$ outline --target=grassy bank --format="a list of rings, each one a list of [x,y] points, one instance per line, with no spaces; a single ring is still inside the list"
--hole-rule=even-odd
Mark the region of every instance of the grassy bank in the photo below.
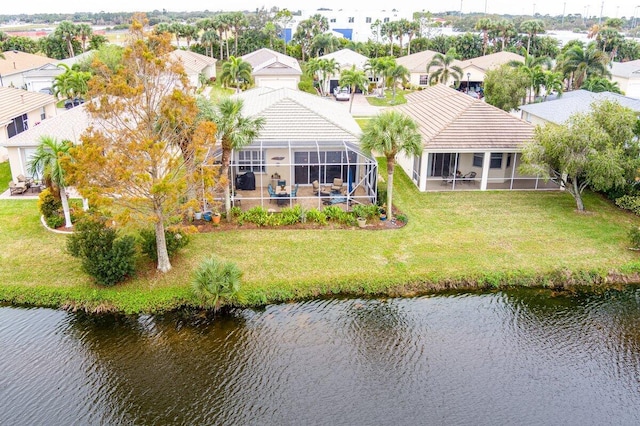
[[[638,218],[618,209],[597,195],[587,194],[584,199],[589,213],[577,214],[572,198],[564,192],[496,192],[418,193],[405,174],[397,170],[395,200],[398,207],[409,215],[409,224],[398,230],[284,230],[274,229],[238,230],[195,235],[191,243],[173,262],[173,270],[167,274],[156,274],[148,264],[140,265],[146,272],[115,288],[106,289],[95,287],[79,269],[79,262],[64,252],[65,236],[50,233],[40,225],[35,200],[0,200],[0,243],[2,247],[0,269],[0,302],[84,309],[95,311],[117,310],[131,312],[166,310],[193,303],[189,289],[190,273],[206,257],[213,254],[234,262],[244,271],[242,297],[248,305],[334,294],[369,295],[408,295],[445,288],[494,287],[510,284],[523,285],[556,285],[567,281],[580,283],[601,282],[611,272],[634,273],[640,269],[637,252],[628,250],[627,233],[632,224],[638,224]]]

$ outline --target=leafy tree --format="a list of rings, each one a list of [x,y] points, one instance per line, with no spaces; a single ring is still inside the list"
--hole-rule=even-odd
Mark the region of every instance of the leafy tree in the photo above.
[[[104,36],[99,34],[92,34],[89,40],[89,49],[92,50],[96,50],[105,45],[108,43],[108,39]]]
[[[484,93],[486,102],[496,107],[508,112],[516,109],[521,104],[521,100],[526,97],[527,90],[530,81],[528,76],[520,70],[512,67],[507,64],[504,64],[498,68],[486,72],[484,83]]]
[[[252,72],[252,66],[241,58],[232,56],[222,66],[222,71],[220,77],[222,83],[226,88],[230,85],[235,87],[236,92],[240,92],[240,89],[243,84],[250,84],[252,80],[251,74]]]
[[[34,154],[31,158],[28,164],[29,173],[33,176],[42,176],[44,182],[47,188],[49,188],[52,194],[58,194],[63,208],[66,229],[72,227],[68,200],[66,192],[67,178],[67,171],[64,164],[64,160],[69,157],[70,150],[72,144],[68,141],[60,141],[50,136],[42,136]]]
[[[117,207],[119,221],[133,220],[139,223],[154,223],[158,258],[157,269],[162,273],[171,269],[165,237],[165,225],[177,214],[198,201],[189,199],[190,188],[197,186],[213,172],[212,168],[198,166],[204,163],[207,152],[213,147],[215,134],[210,122],[196,123],[197,107],[185,72],[181,64],[168,61],[168,53],[173,50],[168,34],[146,35],[143,31],[146,21],[145,15],[135,14],[130,29],[129,40],[124,52],[122,65],[115,73],[99,63],[100,71],[91,81],[90,95],[95,101],[87,103],[87,109],[95,125],[82,135],[82,144],[73,148],[72,177],[79,190],[90,198],[96,206],[109,205]],[[185,141],[189,141],[187,156],[182,148]],[[193,173],[194,168],[200,170],[200,175]]]
[[[369,121],[363,132],[360,139],[361,146],[364,152],[368,153],[375,152],[381,153],[386,157],[387,163],[387,214],[390,220],[393,216],[392,207],[393,181],[393,177],[395,166],[395,158],[397,154],[402,153],[406,155],[419,155],[423,150],[422,140],[416,123],[409,117],[397,111],[389,110],[381,113]]]
[[[239,99],[223,98],[216,106],[210,101],[203,98],[198,98],[199,116],[204,119],[215,123],[217,127],[217,139],[220,141],[222,150],[220,173],[220,181],[224,188],[225,198],[225,210],[227,214],[227,220],[231,221],[231,215],[229,214],[231,207],[228,179],[232,151],[239,149],[252,143],[258,136],[260,131],[264,125],[264,119],[261,117],[255,118],[245,117],[242,115],[243,101]]]
[[[521,172],[539,175],[552,180],[566,189],[575,199],[578,211],[584,211],[584,206],[581,194],[588,186],[597,191],[603,191],[622,186],[633,177],[640,164],[638,155],[640,151],[637,138],[633,135],[637,119],[635,113],[615,102],[605,101],[592,104],[592,111],[585,114],[581,113],[573,115],[564,125],[549,124],[543,127],[536,127],[533,141],[523,148]]]
[[[356,89],[365,90],[368,84],[368,80],[364,72],[365,71],[356,70],[354,64],[351,69],[342,71],[339,82],[340,87],[350,87],[350,100],[349,113],[351,113],[353,100],[355,95]]]
[[[285,8],[278,11],[275,16],[274,19],[278,24],[282,26],[283,30],[285,30],[286,30],[290,22],[293,21],[293,14],[287,9]],[[283,39],[285,40],[283,53],[287,53],[287,47],[286,36],[283,31]]]
[[[583,82],[588,78],[592,76],[604,77],[611,75],[607,67],[609,61],[608,56],[600,50],[598,50],[594,44],[590,44],[585,50],[576,44],[564,53],[557,67],[568,79],[570,84],[572,84],[574,89],[581,87]]]
[[[69,52],[69,57],[75,57],[73,44],[72,42],[78,34],[79,29],[76,25],[69,21],[63,21],[55,28],[54,34],[59,35],[67,44],[68,54]]]
[[[444,55],[440,53],[434,55],[432,60],[427,65],[426,71],[428,74],[433,67],[438,68],[430,75],[429,80],[431,84],[441,83],[446,85],[452,78],[454,81],[454,86],[458,85],[462,77],[463,72],[462,68],[456,65],[453,65],[456,60],[456,53],[455,49],[451,49]]]

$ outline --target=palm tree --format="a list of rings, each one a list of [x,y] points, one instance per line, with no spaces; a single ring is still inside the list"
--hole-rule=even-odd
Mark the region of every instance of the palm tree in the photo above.
[[[504,51],[506,44],[508,44],[510,38],[517,34],[515,31],[515,27],[513,23],[506,19],[500,19],[495,25],[495,27],[498,32],[500,36],[501,42],[501,51]]]
[[[220,54],[219,59],[222,60],[224,59],[223,43],[222,41],[227,39],[226,36],[227,25],[223,15],[216,15],[212,20],[211,24],[213,29],[214,29],[218,32],[220,43]]]
[[[78,24],[77,29],[77,33],[80,38],[82,42],[82,47],[83,53],[86,49],[86,42],[93,34],[92,28],[89,24],[81,23],[83,24]]]
[[[363,132],[360,139],[361,146],[364,152],[371,154],[374,151],[385,156],[387,161],[387,214],[390,219],[393,217],[392,205],[393,185],[393,177],[395,165],[395,156],[400,153],[417,156],[423,151],[422,139],[418,130],[418,125],[409,117],[397,111],[389,110],[382,113],[370,120]]]
[[[325,55],[332,52],[336,51],[340,44],[338,38],[331,34],[325,33],[323,34],[317,34],[312,40],[310,48],[313,52],[315,49],[317,57],[321,56],[321,52]]]
[[[258,136],[264,125],[264,118],[260,117],[254,118],[245,117],[242,115],[243,101],[239,99],[223,98],[217,105],[213,105],[210,101],[200,97],[198,104],[200,110],[200,114],[203,118],[215,122],[217,127],[217,139],[220,141],[222,150],[221,159],[220,177],[228,178],[232,150],[239,149],[252,143]],[[231,216],[229,212],[231,208],[230,193],[230,187],[227,183],[224,187],[225,199],[225,210],[227,214],[227,219],[231,221]]]
[[[242,59],[231,56],[222,66],[221,81],[225,87],[232,85],[236,88],[236,92],[240,92],[240,87],[243,82],[252,82],[251,72],[252,74],[252,68],[250,64]]]
[[[66,97],[67,99],[71,99],[75,97],[85,95],[88,91],[88,82],[91,77],[91,72],[76,71],[61,63],[58,66],[66,70],[62,73],[55,77],[52,87],[54,95],[59,98],[61,95]]]
[[[531,20],[523,21],[520,26],[521,31],[525,32],[528,36],[527,47],[527,55],[530,51],[531,42],[534,38],[536,34],[543,33],[545,30],[544,22],[539,19],[533,19]]]
[[[563,92],[563,77],[560,72],[544,71],[544,80],[545,94],[543,100],[546,100],[548,94],[554,91],[558,93],[558,96],[561,96]]]
[[[363,91],[368,84],[368,80],[363,70],[356,70],[354,64],[351,69],[342,71],[340,78],[339,83],[341,87],[350,87],[350,100],[349,113],[351,113],[353,101],[357,88],[361,88],[359,89]]]
[[[475,25],[475,29],[482,31],[483,37],[483,55],[486,55],[486,53],[488,42],[488,32],[492,29],[494,24],[490,18],[482,18],[477,21]]]
[[[73,41],[78,33],[78,27],[70,21],[63,21],[55,28],[55,33],[60,35],[67,43],[67,47],[70,58],[75,56],[73,48]]]
[[[607,77],[610,73],[607,67],[609,60],[607,54],[596,48],[594,44],[589,44],[589,46],[585,49],[578,45],[573,46],[564,53],[562,62],[558,64],[558,68],[568,77],[574,89],[580,88],[585,80],[592,76]]]
[[[207,55],[210,51],[210,56],[213,57],[213,47],[214,43],[218,40],[218,34],[213,30],[207,30],[201,35],[200,40],[205,47]]]
[[[584,81],[580,89],[582,89],[597,93],[600,92],[609,92],[613,93],[622,94],[617,82],[613,82],[608,79],[603,77],[593,76]]]
[[[411,42],[416,35],[416,34],[420,35],[420,23],[421,22],[413,20],[415,21],[410,21],[408,25],[407,24],[406,32],[408,39],[407,51],[407,55],[411,55]]]
[[[535,57],[534,55],[530,55],[526,52],[522,52],[525,59],[524,63],[517,60],[510,61],[508,64],[513,67],[521,70],[524,74],[528,76],[530,83],[528,91],[528,96],[529,102],[532,102],[534,93],[539,92],[539,88],[543,83],[543,74],[544,68],[548,69],[551,68],[551,60],[547,57]]]
[[[329,59],[319,59],[319,70],[321,74],[321,93],[325,96],[329,96],[329,76],[336,74],[340,70],[340,66],[334,58]]]
[[[456,60],[455,53],[456,55],[455,49],[449,49],[445,55],[438,53],[434,55],[432,60],[428,64],[426,70],[427,74],[433,67],[437,67],[438,69],[430,75],[429,80],[431,84],[441,83],[446,85],[452,77],[454,81],[454,86],[457,86],[462,78],[463,72],[462,68],[456,65],[453,65]]]
[[[238,40],[240,32],[248,25],[247,19],[245,17],[243,12],[232,12],[229,16],[229,23],[230,27],[233,31],[234,37],[234,55],[238,55]]]
[[[68,228],[72,227],[70,215],[69,205],[66,193],[66,173],[63,167],[63,159],[69,156],[69,151],[72,146],[72,142],[66,141],[59,142],[56,138],[48,136],[41,136],[39,140],[39,144],[36,149],[28,164],[29,173],[34,176],[40,175],[52,194],[58,192],[62,204],[65,220],[65,227]]]
[[[392,103],[396,102],[395,101],[396,93],[398,81],[405,83],[408,79],[410,73],[408,69],[402,65],[397,64],[387,70],[387,77],[392,87]]]

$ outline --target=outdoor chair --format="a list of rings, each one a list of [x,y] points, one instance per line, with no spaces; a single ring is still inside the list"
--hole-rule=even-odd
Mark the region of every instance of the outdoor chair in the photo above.
[[[17,179],[18,183],[24,183],[28,189],[33,183],[34,185],[34,179],[30,177],[25,177],[25,176],[21,174],[17,176]]]
[[[477,174],[475,171],[473,171],[464,175],[462,179],[464,183],[469,183],[469,184],[473,183],[475,178]]]
[[[296,184],[293,190],[291,191],[290,196],[291,198],[295,198],[297,197],[297,193],[299,185],[300,184]]]
[[[342,190],[343,184],[343,179],[339,178],[334,178],[333,183],[330,189],[331,189],[332,192],[339,192]]]
[[[278,201],[276,200],[279,198],[275,190],[271,184],[270,182],[268,185],[268,191],[270,198],[270,203],[274,200]]]
[[[9,184],[10,191],[10,195],[15,195],[22,194],[28,190],[28,188],[25,182],[21,182],[15,183],[14,181],[10,181]]]
[[[313,195],[329,196],[330,192],[330,188],[321,188],[318,180],[314,180],[312,183]]]

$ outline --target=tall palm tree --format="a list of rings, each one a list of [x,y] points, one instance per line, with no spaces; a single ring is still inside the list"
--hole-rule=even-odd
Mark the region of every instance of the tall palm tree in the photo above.
[[[211,25],[213,29],[217,31],[219,36],[220,44],[219,60],[224,60],[224,45],[222,41],[227,39],[226,36],[227,25],[223,16],[224,15],[219,15],[213,16]]]
[[[240,87],[243,82],[252,82],[251,72],[252,74],[252,68],[250,64],[242,59],[231,56],[222,66],[221,81],[226,88],[230,85],[235,86],[236,92],[240,92]]]
[[[415,36],[420,34],[420,22],[415,20],[414,21],[410,21],[406,29],[406,34],[408,38],[407,51],[407,55],[411,55],[411,42]]]
[[[232,12],[229,16],[229,25],[233,32],[234,36],[234,55],[238,55],[238,43],[239,35],[244,29],[248,24],[248,22],[243,12]]]
[[[217,33],[213,30],[207,30],[201,35],[200,39],[201,43],[205,46],[206,54],[213,57],[213,46],[219,38]]]
[[[462,78],[463,72],[462,68],[453,64],[456,60],[455,53],[455,49],[449,49],[445,55],[438,53],[434,55],[432,60],[427,65],[426,71],[428,74],[433,67],[438,68],[430,75],[429,80],[431,84],[441,83],[446,85],[450,79],[454,79],[454,86],[457,86]]]
[[[396,95],[397,87],[398,82],[404,83],[408,80],[410,73],[408,69],[402,65],[397,64],[387,70],[387,77],[389,82],[392,87],[392,103],[394,103]]]
[[[69,156],[69,151],[73,144],[67,140],[61,142],[54,138],[49,136],[41,136],[35,152],[28,163],[28,170],[31,175],[35,176],[40,175],[45,183],[52,193],[58,192],[62,204],[65,220],[65,227],[68,228],[72,227],[69,205],[66,193],[66,173],[63,164],[63,159]]]
[[[73,41],[78,33],[78,27],[70,21],[63,21],[55,28],[55,33],[59,35],[67,42],[67,46],[69,57],[74,57]]]
[[[574,89],[580,88],[585,80],[591,76],[606,77],[611,74],[607,67],[609,60],[608,55],[602,51],[598,49],[593,44],[589,44],[585,50],[580,45],[575,45],[565,52],[562,60],[557,67],[569,79],[570,83]]]
[[[257,138],[264,125],[264,118],[260,117],[254,118],[246,117],[242,116],[243,102],[241,99],[224,98],[216,105],[201,97],[198,102],[201,117],[216,123],[217,129],[217,139],[220,141],[222,150],[221,160],[220,177],[228,178],[232,151],[241,148],[250,144]],[[227,219],[232,220],[229,212],[231,208],[230,193],[230,185],[224,185],[225,201],[225,210],[227,213]]]
[[[544,33],[545,29],[545,26],[543,21],[539,19],[530,19],[532,20],[523,21],[520,26],[520,30],[524,32],[528,35],[527,48],[527,54],[531,53],[530,52],[530,45],[536,34]]]
[[[543,73],[545,69],[551,68],[551,60],[547,57],[530,55],[526,52],[522,52],[525,59],[524,62],[516,60],[510,61],[508,64],[513,67],[522,70],[524,74],[528,76],[530,83],[528,91],[528,101],[532,103],[534,94],[539,91],[540,87],[543,83],[544,76]],[[525,98],[524,103],[528,102]]]
[[[52,87],[54,96],[59,97],[63,96],[69,99],[79,96],[85,95],[88,91],[88,82],[91,77],[91,72],[76,71],[61,63],[58,66],[66,70],[62,73],[55,77]]]
[[[320,66],[319,71],[321,74],[321,93],[325,96],[329,96],[329,80],[331,75],[337,74],[340,69],[340,67],[334,57],[330,59],[319,59],[319,64]]]
[[[366,76],[364,71],[354,69],[356,68],[354,64],[351,69],[347,70],[343,70],[340,77],[339,83],[341,87],[350,87],[350,100],[349,113],[351,113],[353,101],[357,88],[360,88],[360,90],[364,90],[367,86],[369,82]]]
[[[500,19],[495,25],[495,27],[500,36],[501,42],[501,51],[504,51],[506,46],[511,38],[516,35],[515,28],[514,24],[508,19]]]
[[[77,33],[81,40],[82,44],[82,47],[83,53],[86,49],[86,41],[93,35],[93,31],[91,26],[90,25],[85,23],[77,24],[77,28],[78,32]]]
[[[488,42],[488,32],[492,29],[494,24],[490,18],[482,18],[477,21],[475,25],[475,29],[482,31],[483,39],[483,55],[486,55],[486,53]]]
[[[423,146],[421,136],[418,130],[418,125],[409,117],[397,111],[389,110],[382,113],[370,120],[363,132],[360,139],[361,146],[364,152],[371,154],[373,152],[380,153],[386,157],[387,163],[387,214],[389,218],[393,217],[392,207],[393,195],[393,177],[395,166],[395,156],[400,153],[416,156],[423,152]]]

